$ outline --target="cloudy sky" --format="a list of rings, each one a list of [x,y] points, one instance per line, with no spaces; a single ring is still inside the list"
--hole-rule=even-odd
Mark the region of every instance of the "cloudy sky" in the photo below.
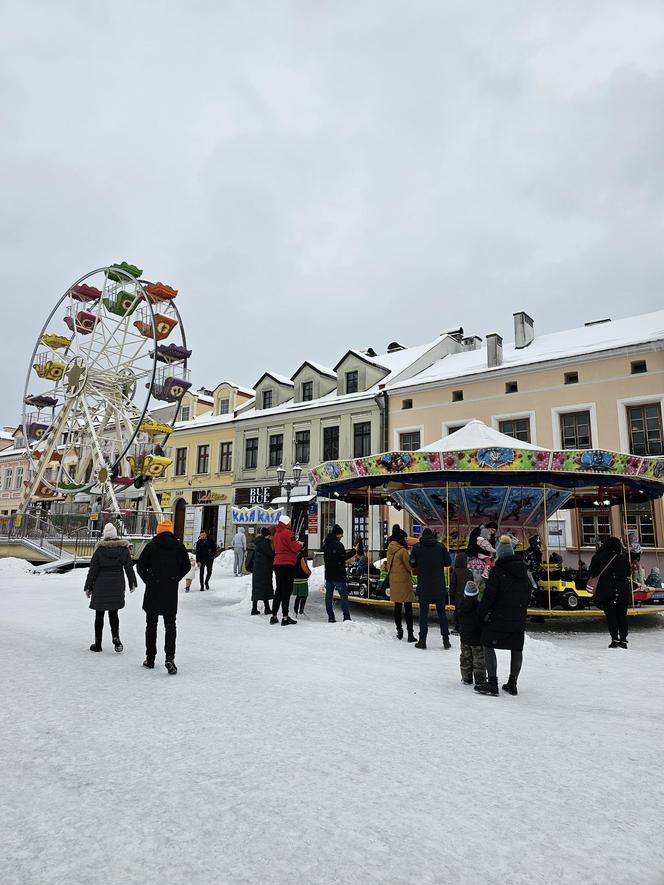
[[[382,349],[393,338],[412,345],[458,325],[480,336],[495,330],[511,338],[511,313],[522,308],[533,314],[540,334],[605,316],[618,317],[663,307],[664,239],[664,2],[404,0],[356,0],[131,2],[91,0],[3,0],[0,33],[0,284],[4,361],[0,424],[16,422],[30,353],[43,321],[62,292],[87,270],[125,258],[180,289],[179,304],[192,346],[194,383],[212,386],[223,379],[251,385],[266,368],[290,374],[305,357],[332,365],[350,345]]]

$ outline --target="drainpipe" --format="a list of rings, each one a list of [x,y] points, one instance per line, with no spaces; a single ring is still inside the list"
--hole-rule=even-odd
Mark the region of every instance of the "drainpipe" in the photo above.
[[[379,447],[381,452],[386,452],[390,450],[389,441],[388,410],[388,400],[389,396],[386,390],[381,390],[374,398],[380,413],[380,440]]]

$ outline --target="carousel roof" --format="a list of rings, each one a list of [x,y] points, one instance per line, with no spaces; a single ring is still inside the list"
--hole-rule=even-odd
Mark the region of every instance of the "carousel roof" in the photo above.
[[[514,438],[505,434],[477,419],[472,419],[467,424],[443,438],[418,450],[424,452],[444,452],[497,447],[544,451],[542,447]]]

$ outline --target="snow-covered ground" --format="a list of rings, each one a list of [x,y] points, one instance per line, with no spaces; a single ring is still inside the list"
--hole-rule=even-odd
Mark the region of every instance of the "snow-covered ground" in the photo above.
[[[234,579],[227,557],[214,569],[211,592],[181,594],[176,676],[140,667],[144,656],[141,590],[130,596],[120,618],[124,654],[114,654],[107,632],[102,655],[89,652],[93,617],[82,591],[85,572],[31,576],[17,560],[0,560],[0,655],[2,678],[0,877],[1,885],[116,885],[213,885],[217,883],[423,883],[527,885],[574,883],[661,885],[664,881],[664,827],[661,759],[664,746],[664,623],[656,617],[632,626],[630,651],[610,650],[600,627],[540,628],[527,639],[519,697],[482,698],[459,682],[457,639],[451,652],[443,651],[432,623],[426,653],[394,638],[390,617],[354,608],[352,623],[327,624],[315,574],[305,617],[295,627],[270,626],[266,617],[249,617],[249,578]]]

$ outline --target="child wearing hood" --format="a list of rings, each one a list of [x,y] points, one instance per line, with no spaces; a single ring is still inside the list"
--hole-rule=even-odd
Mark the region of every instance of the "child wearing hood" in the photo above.
[[[471,580],[466,583],[463,594],[456,608],[460,637],[460,666],[462,683],[469,685],[483,685],[486,681],[486,671],[484,651],[481,642],[482,622],[478,613],[479,599],[479,589],[476,583]]]

